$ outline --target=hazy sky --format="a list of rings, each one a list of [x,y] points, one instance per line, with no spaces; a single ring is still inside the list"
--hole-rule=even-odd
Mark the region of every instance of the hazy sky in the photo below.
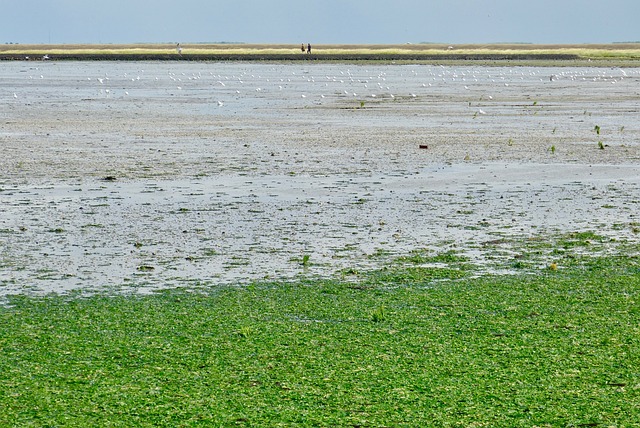
[[[3,22],[0,28],[0,43],[80,43],[215,42],[228,41],[254,43],[404,43],[408,42],[475,43],[508,42],[552,43],[603,43],[629,41],[640,41],[640,0],[322,0],[170,0],[0,0]]]

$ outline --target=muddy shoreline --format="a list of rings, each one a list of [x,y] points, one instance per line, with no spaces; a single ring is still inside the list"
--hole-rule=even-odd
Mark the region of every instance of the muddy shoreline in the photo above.
[[[288,64],[172,61],[124,62],[100,61],[6,62],[0,72],[2,158],[0,162],[0,294],[57,292],[108,289],[142,292],[158,289],[338,275],[346,271],[378,268],[417,248],[436,253],[452,250],[464,254],[488,272],[509,272],[509,265],[526,241],[589,229],[618,242],[638,243],[640,219],[640,166],[640,69],[328,64],[308,62]],[[548,261],[543,253],[536,262],[543,268]],[[302,256],[309,255],[309,263],[302,267]]]

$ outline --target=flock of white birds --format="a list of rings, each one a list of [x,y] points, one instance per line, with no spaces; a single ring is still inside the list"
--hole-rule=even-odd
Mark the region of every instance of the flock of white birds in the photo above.
[[[480,91],[486,93],[486,99],[492,99],[490,88],[496,85],[506,88],[513,86],[518,87],[519,82],[547,84],[565,81],[578,82],[601,82],[615,84],[628,78],[637,79],[640,75],[640,69],[576,67],[571,68],[450,66],[412,65],[385,67],[378,66],[310,64],[306,63],[289,65],[260,64],[245,65],[213,63],[166,63],[166,74],[150,75],[132,63],[122,65],[125,70],[118,74],[110,71],[119,68],[110,66],[105,74],[82,76],[83,67],[73,70],[73,63],[49,62],[39,67],[29,67],[27,76],[34,84],[9,92],[15,100],[29,98],[31,94],[23,91],[27,88],[36,88],[48,79],[47,72],[50,67],[70,67],[68,79],[74,79],[78,90],[94,89],[94,96],[107,97],[143,97],[151,95],[149,90],[160,90],[173,96],[211,96],[213,104],[222,107],[233,101],[237,101],[247,97],[294,98],[317,104],[338,98],[375,99],[395,100],[416,98],[435,93],[445,93],[449,90]],[[233,72],[227,75],[220,72],[226,70]]]

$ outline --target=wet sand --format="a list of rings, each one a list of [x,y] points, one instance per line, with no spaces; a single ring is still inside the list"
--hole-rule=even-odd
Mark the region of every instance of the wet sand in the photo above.
[[[386,65],[142,62],[10,62],[0,68],[0,143],[4,149],[0,162],[0,294],[56,292],[110,288],[145,291],[168,287],[237,283],[259,280],[337,275],[343,269],[359,270],[380,267],[394,257],[416,249],[461,251],[492,272],[497,249],[484,242],[517,242],[531,238],[587,230],[636,243],[640,200],[640,69]],[[310,255],[309,266],[301,266],[302,255]],[[518,249],[506,247],[501,255]]]

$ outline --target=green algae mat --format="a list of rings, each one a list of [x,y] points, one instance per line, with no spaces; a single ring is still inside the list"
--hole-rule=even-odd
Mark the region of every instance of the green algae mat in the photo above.
[[[289,283],[267,283],[236,287],[206,287],[196,290],[169,290],[146,295],[103,294],[88,296],[9,297],[0,309],[0,426],[84,427],[89,426],[322,426],[381,427],[386,426],[627,427],[640,425],[640,258],[630,255],[572,259],[570,264],[517,272],[512,275],[477,275],[466,259],[451,253],[430,259],[413,255],[404,264],[366,273],[350,272],[337,279]]]

